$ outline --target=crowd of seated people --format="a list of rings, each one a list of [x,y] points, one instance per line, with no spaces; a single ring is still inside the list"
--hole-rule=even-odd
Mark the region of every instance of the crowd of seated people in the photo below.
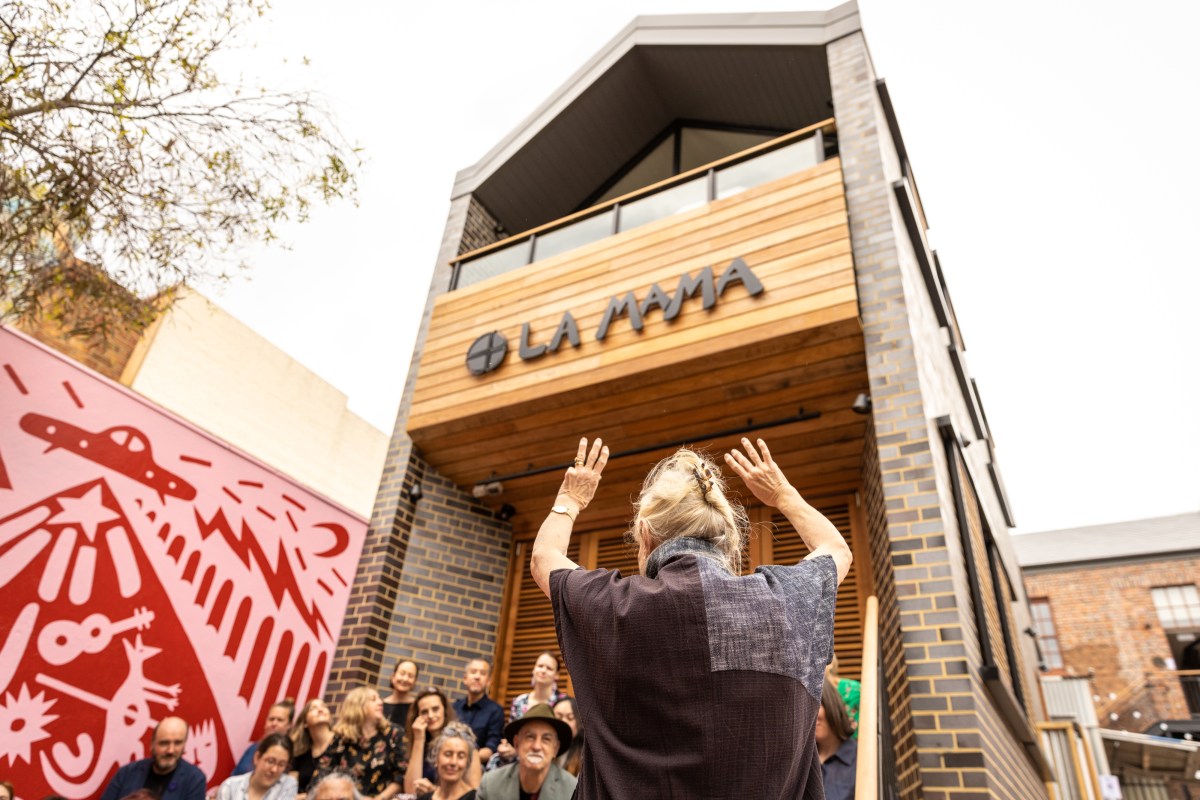
[[[291,699],[280,700],[268,709],[261,740],[251,744],[230,776],[208,795],[209,800],[401,800],[515,800],[524,795],[546,800],[572,797],[585,746],[584,723],[576,700],[558,690],[560,661],[547,651],[535,661],[530,691],[513,699],[506,726],[502,707],[488,696],[491,664],[482,658],[469,661],[462,680],[466,695],[453,702],[438,688],[415,689],[420,667],[411,660],[400,660],[394,668],[386,701],[373,687],[356,688],[342,700],[335,722],[330,707],[320,698],[309,699],[296,715]],[[122,766],[105,791],[101,800],[205,800],[205,774],[183,759],[188,724],[178,717],[166,717],[154,728],[150,757]],[[845,800],[854,796],[856,716],[842,699],[847,693],[857,700],[857,683],[838,678],[835,661],[825,679],[815,733],[827,800]],[[0,800],[14,800],[12,785],[0,779]]]

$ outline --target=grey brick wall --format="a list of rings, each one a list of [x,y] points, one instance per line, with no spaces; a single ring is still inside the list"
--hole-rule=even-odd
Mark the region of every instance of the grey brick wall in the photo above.
[[[903,652],[884,656],[904,666],[919,766],[917,780],[912,780],[901,762],[904,796],[944,800],[968,797],[1034,798],[1046,795],[1013,733],[1005,727],[978,676],[981,655],[975,631],[963,553],[959,543],[949,474],[933,419],[949,413],[961,430],[967,430],[966,409],[945,350],[946,334],[939,328],[891,187],[901,172],[875,87],[876,76],[861,32],[833,41],[827,48],[866,348],[888,556],[876,559],[891,565]],[[906,718],[896,707],[901,737]]]

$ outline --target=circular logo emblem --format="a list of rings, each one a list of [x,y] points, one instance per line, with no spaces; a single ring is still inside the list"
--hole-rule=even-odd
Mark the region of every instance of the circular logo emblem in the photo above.
[[[497,330],[483,335],[476,339],[469,348],[466,357],[466,366],[473,375],[483,375],[496,369],[504,362],[508,349],[508,342]]]

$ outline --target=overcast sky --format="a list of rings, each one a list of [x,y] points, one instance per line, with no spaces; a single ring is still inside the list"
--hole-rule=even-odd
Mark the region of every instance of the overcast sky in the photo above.
[[[967,346],[967,365],[978,382],[1020,532],[1200,510],[1200,313],[1200,258],[1192,232],[1200,228],[1200,164],[1195,99],[1200,71],[1200,3],[1028,2],[983,3],[866,1],[859,4],[876,71],[887,80]],[[309,225],[288,231],[293,250],[249,249],[250,279],[202,290],[240,319],[348,395],[350,408],[390,435],[457,170],[472,165],[638,14],[781,11],[831,7],[834,3],[613,0],[588,4],[530,1],[418,4],[282,0],[249,36],[260,43],[243,63],[276,85],[319,89],[348,137],[365,148],[359,204],[317,209]]]

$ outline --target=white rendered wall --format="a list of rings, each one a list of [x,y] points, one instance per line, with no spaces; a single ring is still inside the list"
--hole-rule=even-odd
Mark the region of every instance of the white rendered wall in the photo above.
[[[369,519],[388,445],[388,436],[346,409],[346,396],[203,296],[186,291],[139,343],[121,381],[151,400],[360,515]]]

